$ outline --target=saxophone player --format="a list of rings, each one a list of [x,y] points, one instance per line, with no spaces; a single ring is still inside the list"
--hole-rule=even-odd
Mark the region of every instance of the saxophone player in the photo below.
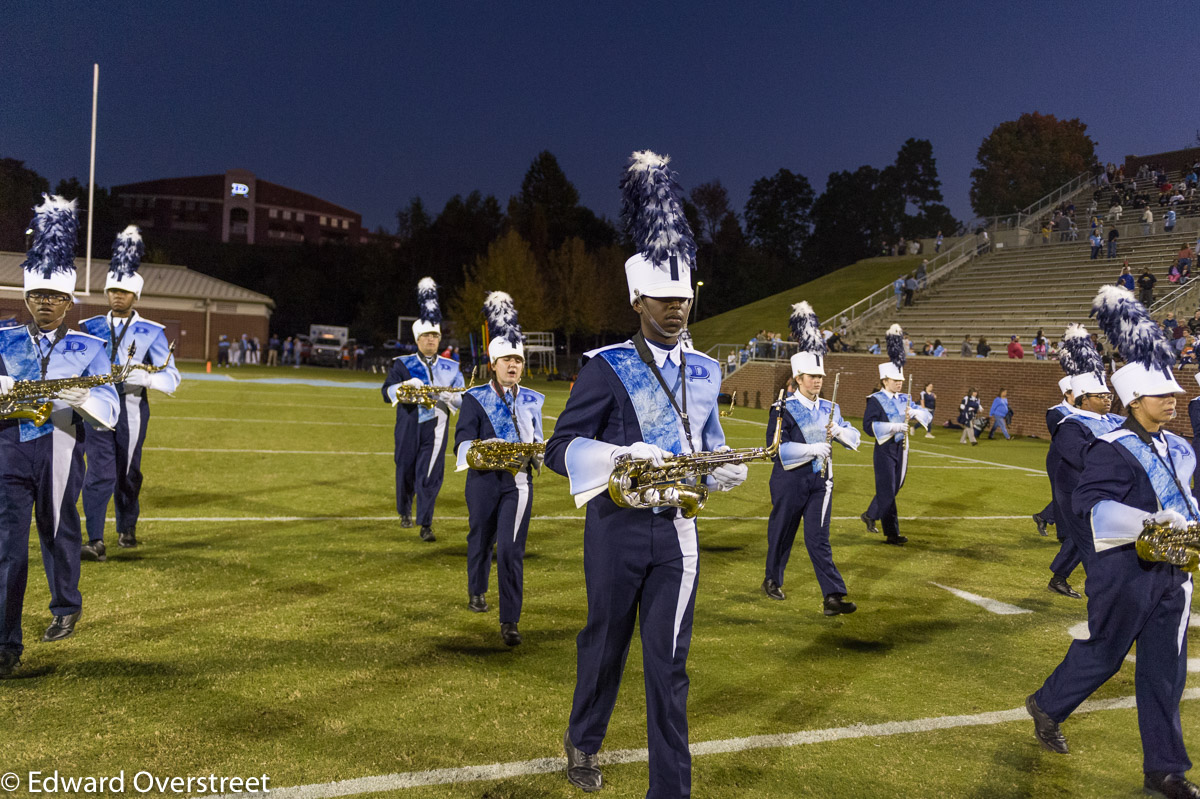
[[[465,491],[469,520],[467,567],[469,610],[482,613],[488,610],[486,597],[494,546],[496,554],[501,638],[508,647],[523,642],[518,627],[523,601],[523,562],[532,504],[532,472],[541,467],[541,459],[527,459],[513,475],[508,470],[468,470]],[[483,305],[489,328],[488,358],[493,377],[488,384],[470,389],[465,394],[455,432],[455,447],[458,471],[467,469],[467,453],[474,441],[531,443],[543,441],[542,422],[544,395],[519,385],[525,362],[523,339],[510,295],[499,291],[490,293]]]
[[[396,467],[396,508],[403,528],[413,527],[412,509],[415,496],[421,540],[428,542],[436,541],[432,526],[435,503],[444,479],[444,461],[448,420],[461,404],[461,394],[442,392],[434,408],[429,408],[410,402],[397,402],[397,386],[401,383],[462,388],[464,383],[458,362],[437,355],[441,337],[440,328],[441,315],[436,283],[427,276],[418,283],[419,318],[411,325],[418,353],[395,357],[381,390],[385,401],[396,405],[394,456]]]
[[[28,420],[0,419],[0,473],[4,488],[4,502],[0,504],[0,677],[13,676],[23,651],[21,620],[28,566],[30,517],[35,519],[50,592],[52,621],[41,640],[56,641],[72,636],[81,612],[82,598],[79,589],[81,533],[77,504],[84,476],[83,423],[110,430],[117,421],[117,394],[110,383],[93,388],[75,387],[57,390],[49,423],[39,426]],[[77,227],[75,201],[47,195],[35,211],[33,244],[23,265],[25,301],[34,321],[28,325],[0,330],[0,398],[12,391],[16,380],[31,381],[110,374],[110,364],[101,339],[68,329],[66,317],[71,306],[76,277],[73,261]]]
[[[1135,641],[1137,646],[1135,691],[1143,753],[1144,792],[1169,797],[1200,797],[1200,789],[1184,776],[1191,766],[1183,740],[1179,707],[1187,676],[1187,631],[1193,582],[1190,574],[1167,562],[1141,559],[1135,545],[1147,521],[1178,532],[1200,521],[1200,510],[1187,487],[1196,466],[1196,454],[1187,440],[1162,429],[1174,415],[1177,395],[1184,393],[1172,374],[1173,352],[1161,330],[1130,291],[1113,286],[1103,286],[1093,303],[1093,314],[1126,365],[1112,374],[1112,386],[1130,413],[1120,428],[1099,435],[1088,449],[1078,483],[1071,495],[1071,509],[1085,530],[1089,638],[1072,642],[1063,661],[1026,703],[1038,741],[1048,750],[1065,755],[1070,749],[1059,725],[1090,695],[1119,670]]]
[[[876,439],[873,454],[875,494],[867,511],[860,517],[870,532],[878,532],[874,522],[881,521],[887,544],[904,545],[908,539],[900,534],[897,505],[897,495],[906,477],[909,448],[908,428],[912,419],[928,429],[932,416],[930,411],[917,405],[908,395],[900,392],[903,386],[906,351],[900,326],[894,323],[886,333],[886,344],[889,361],[879,364],[880,390],[869,396],[863,420],[863,430]]]
[[[679,344],[693,297],[691,278],[696,248],[678,197],[678,186],[665,158],[647,151],[634,153],[621,182],[625,225],[639,251],[624,264],[630,301],[641,327],[631,340],[590,352],[546,448],[546,464],[569,479],[577,505],[586,507],[583,563],[588,605],[587,623],[577,638],[577,669],[573,703],[564,739],[568,781],[585,791],[599,790],[603,780],[596,761],[612,713],[636,619],[640,624],[647,702],[649,797],[690,796],[691,763],[687,737],[687,658],[691,637],[698,559],[696,523],[676,507],[622,508],[609,497],[609,480],[618,457],[626,456],[660,465],[665,456],[720,449],[725,441],[719,417],[720,364]],[[746,465],[721,465],[708,478],[708,486],[727,491],[745,481]]]
[[[87,468],[82,494],[88,543],[83,545],[81,555],[84,560],[104,562],[106,558],[104,531],[109,500],[114,499],[118,545],[124,548],[137,547],[136,527],[140,511],[139,497],[143,479],[140,463],[150,415],[148,388],[170,395],[177,389],[181,379],[162,325],[142,317],[134,308],[144,285],[144,278],[138,272],[145,248],[138,227],[130,225],[117,237],[105,286],[105,294],[110,307],[109,314],[89,318],[79,323],[83,330],[104,341],[111,363],[123,366],[128,360],[129,345],[134,344],[137,362],[165,367],[153,373],[139,369],[133,370],[117,388],[120,401],[120,411],[115,429],[90,431],[85,440]]]
[[[844,447],[857,450],[860,440],[859,432],[842,419],[839,407],[831,401],[819,399],[825,375],[823,364],[826,347],[813,310],[807,302],[794,304],[790,322],[793,337],[801,349],[790,358],[793,377],[798,387],[797,392],[787,399],[783,410],[771,409],[766,440],[772,441],[777,424],[783,426],[782,442],[771,473],[770,484],[772,507],[768,522],[768,547],[763,591],[770,599],[783,600],[784,571],[800,524],[804,523],[804,542],[824,599],[823,612],[830,616],[855,612],[856,604],[846,600],[846,585],[834,562],[829,537],[833,482],[831,444],[835,439]]]

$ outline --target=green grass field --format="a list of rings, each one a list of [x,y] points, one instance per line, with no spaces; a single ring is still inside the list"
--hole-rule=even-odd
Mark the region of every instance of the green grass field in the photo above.
[[[156,398],[146,452],[140,549],[118,550],[110,523],[109,563],[83,563],[84,612],[74,639],[42,645],[48,597],[34,538],[25,620],[24,678],[0,683],[0,772],[52,771],[84,777],[147,770],[158,776],[269,776],[272,789],[373,776],[558,757],[574,680],[574,638],[586,618],[581,548],[582,518],[561,478],[546,471],[536,480],[527,558],[522,646],[510,650],[499,640],[496,610],[477,615],[466,610],[464,478],[450,470],[438,504],[437,543],[425,544],[394,517],[391,410],[372,389],[186,380],[175,398]],[[907,548],[887,547],[856,520],[873,494],[869,450],[838,454],[832,541],[857,614],[827,619],[803,546],[794,549],[782,604],[762,596],[769,466],[754,465],[747,485],[712,498],[700,520],[701,568],[690,662],[690,740],[704,742],[1018,709],[1062,658],[1086,605],[1046,591],[1056,541],[1039,537],[1029,516],[1047,501],[1043,440],[997,441],[964,448],[948,430],[933,439],[915,438],[911,473],[900,499]],[[1080,713],[1063,726],[1074,752],[1066,758],[1039,749],[1029,719],[703,755],[694,759],[694,795],[702,797],[1120,797],[1141,795],[1141,752],[1133,709]],[[558,772],[375,792],[388,797],[575,797],[581,795]],[[604,751],[642,749],[646,740],[640,649],[636,637]],[[642,797],[648,781],[645,762],[606,765],[604,797]],[[738,409],[725,428],[733,446],[761,445],[766,412]],[[243,369],[235,375],[377,381],[377,376],[304,369]],[[934,582],[1019,606],[1031,613],[997,616],[936,586]],[[1098,700],[1133,696],[1133,667],[1129,664],[1094,697]],[[546,412],[557,416],[567,397],[561,383],[531,383],[549,395]],[[1185,736],[1200,741],[1200,705],[1183,703]]]
[[[719,343],[740,344],[747,341],[765,326],[770,330],[786,334],[791,304],[807,299],[821,319],[827,319],[902,275],[915,270],[925,256],[906,256],[865,259],[793,288],[689,325],[693,338],[706,348]]]

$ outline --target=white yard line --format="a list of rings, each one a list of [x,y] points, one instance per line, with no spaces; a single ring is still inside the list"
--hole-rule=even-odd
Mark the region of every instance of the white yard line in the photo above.
[[[910,446],[911,451],[923,454],[946,458],[951,458],[960,461],[981,464],[1013,470],[1018,470],[1039,475],[1045,476],[1045,471],[1033,468],[1001,463],[945,453],[936,452],[928,450],[913,448]]]
[[[565,757],[549,757],[530,760],[374,776],[330,782],[271,789],[269,794],[231,794],[219,799],[242,799],[247,796],[268,796],[274,799],[320,799],[397,790],[425,786],[469,783],[559,772],[565,770]],[[694,757],[751,750],[785,748],[864,738],[880,738],[904,734],[1030,721],[1027,711],[1024,707],[966,715],[944,716],[866,725],[860,724],[832,728],[699,742],[689,745]],[[600,752],[599,761],[602,765],[647,762],[648,754],[646,748]],[[1136,697],[1128,696],[1109,700],[1091,700],[1080,706],[1076,712],[1095,712],[1136,708]],[[1200,699],[1200,689],[1192,688],[1184,691],[1183,700]]]
[[[141,516],[138,521],[147,523],[162,522],[200,523],[209,522],[299,522],[322,521],[400,521],[397,515],[381,515],[377,516],[236,516],[214,517],[203,516],[191,517],[155,517]],[[900,516],[901,521],[944,521],[1027,520],[1029,515],[989,515],[982,516]],[[702,516],[705,521],[767,521],[769,516],[752,516],[727,515],[723,516]],[[556,521],[567,520],[584,521],[584,515],[532,515],[531,521]],[[446,516],[439,514],[435,517],[435,521],[468,521],[468,516]],[[832,521],[861,521],[859,516],[833,516]]]
[[[395,456],[393,451],[340,451],[288,450],[255,449],[243,448],[205,448],[144,446],[143,451],[202,453],[217,454],[261,454],[284,455],[328,455],[335,456],[339,455],[362,456],[368,455]],[[451,457],[448,452],[447,457]]]
[[[345,422],[325,421],[301,420],[221,417],[198,417],[167,415],[159,413],[154,416],[155,422],[168,421],[209,422],[222,424],[237,423],[268,424],[283,424],[301,426],[311,425],[330,426],[375,427],[388,428],[394,427],[394,423]]]
[[[992,599],[930,581],[930,584],[945,590],[958,597],[998,615],[1011,615],[1032,613],[1033,611]]]

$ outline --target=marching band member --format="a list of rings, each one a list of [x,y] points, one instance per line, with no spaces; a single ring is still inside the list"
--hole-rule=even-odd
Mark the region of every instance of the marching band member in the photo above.
[[[118,419],[118,400],[112,384],[89,387],[79,386],[56,390],[49,421],[39,426],[29,419],[0,418],[0,476],[4,489],[4,502],[0,504],[0,677],[12,676],[23,652],[21,618],[28,571],[29,531],[31,515],[36,523],[51,597],[50,608],[53,618],[42,640],[55,641],[72,636],[81,612],[82,600],[79,590],[81,532],[77,505],[84,474],[83,422],[110,430]],[[28,325],[0,329],[0,399],[13,392],[15,382],[109,375],[110,364],[101,339],[67,329],[66,316],[71,306],[76,277],[73,262],[77,228],[75,202],[44,194],[44,200],[35,210],[33,244],[23,265],[25,301],[34,321]]]
[[[1192,399],[1188,404],[1188,413],[1192,428],[1192,444],[1194,450],[1200,451],[1200,396]],[[1195,498],[1200,502],[1200,479],[1197,479],[1194,483],[1192,491]],[[1194,377],[1200,384],[1200,371]]]
[[[1071,388],[1070,353],[1064,345],[1060,350],[1059,363],[1067,374],[1057,382],[1062,398],[1060,402],[1046,411],[1046,425],[1052,441],[1058,430],[1058,425],[1066,415],[1074,412],[1074,398]],[[1058,462],[1052,445],[1047,452],[1046,471],[1051,484],[1051,499],[1042,511],[1034,514],[1033,518],[1039,534],[1044,537],[1048,535],[1048,526],[1056,524],[1054,490],[1053,482]]]
[[[173,394],[181,380],[162,325],[144,318],[134,309],[144,284],[144,279],[138,272],[145,248],[138,227],[130,225],[117,237],[105,287],[110,313],[80,322],[84,331],[104,341],[111,363],[124,366],[129,360],[129,346],[134,345],[134,362],[166,367],[152,373],[141,369],[132,370],[117,389],[121,401],[118,421],[114,430],[89,431],[85,439],[87,467],[82,494],[88,542],[82,546],[81,555],[84,560],[104,562],[107,558],[103,537],[109,500],[114,498],[118,546],[126,548],[137,546],[136,527],[140,511],[139,497],[143,479],[140,463],[150,415],[150,406],[147,389],[154,389],[168,395]]]
[[[906,354],[903,342],[903,332],[898,324],[893,324],[885,334],[889,361],[878,365],[881,389],[868,397],[863,423],[863,430],[876,439],[873,455],[875,482],[875,494],[867,511],[860,517],[870,532],[878,532],[875,522],[881,520],[887,544],[903,545],[908,539],[900,534],[896,497],[906,478],[909,448],[908,431],[911,419],[928,429],[933,414],[912,401],[911,397],[900,392],[903,385]]]
[[[1067,327],[1059,359],[1071,373],[1072,412],[1063,417],[1056,428],[1047,461],[1054,463],[1055,472],[1052,480],[1057,534],[1061,542],[1060,549],[1050,566],[1052,575],[1048,589],[1075,599],[1081,596],[1067,581],[1071,573],[1093,549],[1089,543],[1090,533],[1085,520],[1075,515],[1071,509],[1071,498],[1083,469],[1087,450],[1096,438],[1120,427],[1126,418],[1109,413],[1113,397],[1105,381],[1103,361],[1083,325],[1072,324]]]
[[[1131,414],[1118,429],[1098,435],[1087,451],[1083,469],[1071,498],[1073,512],[1090,528],[1084,538],[1088,601],[1088,639],[1073,641],[1062,663],[1026,702],[1037,739],[1049,750],[1064,754],[1070,750],[1059,726],[1083,701],[1119,670],[1132,645],[1137,642],[1136,691],[1146,793],[1170,797],[1200,797],[1200,789],[1182,776],[1192,766],[1183,744],[1179,707],[1187,672],[1187,631],[1193,582],[1189,573],[1165,562],[1141,559],[1134,545],[1147,521],[1177,530],[1200,521],[1200,511],[1186,486],[1196,466],[1196,455],[1186,440],[1162,429],[1174,414],[1177,394],[1184,393],[1171,372],[1174,354],[1160,329],[1128,290],[1105,285],[1093,302],[1093,313],[1126,364],[1112,375],[1112,385]]]
[[[793,337],[799,344],[799,351],[791,357],[791,369],[799,390],[786,400],[783,411],[771,410],[767,433],[767,444],[773,441],[776,424],[783,424],[782,439],[770,479],[772,507],[768,522],[768,549],[763,590],[771,599],[786,599],[782,590],[784,573],[799,525],[804,522],[804,541],[824,599],[823,609],[826,616],[855,612],[857,605],[846,600],[846,586],[833,560],[829,537],[833,480],[831,442],[836,439],[845,448],[857,450],[860,440],[860,433],[842,418],[839,407],[830,401],[820,399],[825,373],[823,362],[826,346],[811,306],[806,301],[794,304],[790,320]]]
[[[649,797],[659,799],[690,796],[691,762],[687,737],[687,657],[690,646],[698,560],[696,524],[677,507],[629,508],[615,504],[607,486],[618,457],[626,456],[660,465],[665,457],[724,448],[717,401],[721,374],[719,364],[701,353],[683,349],[678,338],[685,327],[693,295],[690,279],[696,248],[678,197],[679,188],[665,158],[646,151],[634,153],[622,181],[625,224],[639,250],[625,265],[631,304],[640,317],[640,331],[629,341],[590,352],[546,449],[546,464],[568,478],[578,506],[586,505],[584,564],[588,606],[587,624],[577,638],[577,678],[570,720],[564,738],[569,782],[586,791],[598,790],[603,782],[596,760],[613,710],[635,622],[640,623],[647,701]],[[706,479],[709,487],[726,491],[744,482],[748,469],[740,465],[721,465]]]
[[[488,608],[485,598],[495,546],[500,599],[499,612],[501,636],[505,644],[516,647],[522,640],[518,629],[523,599],[523,562],[532,504],[532,471],[541,466],[541,458],[527,460],[514,475],[505,470],[470,470],[466,476],[465,492],[469,518],[467,579],[470,611],[485,612]],[[455,432],[458,471],[467,469],[467,453],[474,441],[541,442],[544,395],[519,385],[525,361],[523,339],[510,295],[497,291],[488,295],[484,308],[490,332],[488,355],[493,378],[488,384],[465,391]]]
[[[413,527],[412,508],[415,493],[421,539],[430,543],[436,540],[432,527],[434,508],[444,477],[446,437],[449,416],[461,405],[461,394],[442,391],[433,408],[397,401],[397,386],[401,383],[417,386],[426,385],[463,388],[464,382],[458,363],[437,354],[441,336],[440,329],[441,314],[436,283],[428,276],[418,283],[419,318],[411,325],[419,353],[396,357],[382,387],[383,398],[397,407],[395,430],[396,502],[402,528]]]

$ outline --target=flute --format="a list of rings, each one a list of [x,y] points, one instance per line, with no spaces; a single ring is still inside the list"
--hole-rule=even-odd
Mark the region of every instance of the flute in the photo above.
[[[836,407],[836,400],[840,376],[840,372],[836,374],[831,397],[831,404],[829,420],[826,426],[826,443],[832,445],[832,437],[831,433],[834,422],[834,415]],[[831,462],[831,453],[826,457],[822,466],[822,479],[826,479]]]

